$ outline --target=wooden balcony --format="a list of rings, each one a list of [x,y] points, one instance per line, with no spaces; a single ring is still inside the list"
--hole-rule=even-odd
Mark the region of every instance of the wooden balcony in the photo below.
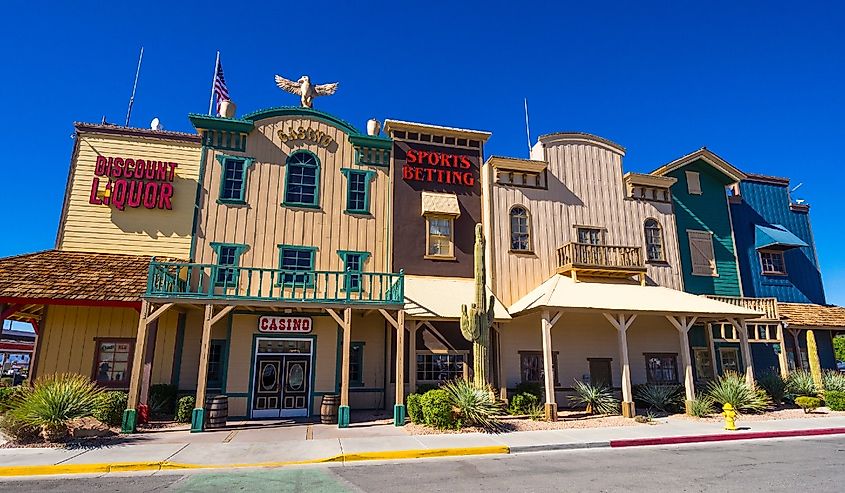
[[[756,298],[708,295],[705,297],[715,300],[731,304],[759,312],[761,313],[761,317],[757,320],[778,321],[779,317],[776,298]]]
[[[570,242],[557,249],[557,272],[575,278],[579,275],[598,277],[615,277],[624,278],[638,275],[643,283],[646,270],[643,254],[641,247],[625,246],[598,245],[574,242]]]
[[[305,271],[244,267],[226,267],[210,264],[152,261],[149,270],[146,297],[162,300],[221,300],[253,302],[316,303],[332,305],[347,304],[386,305],[401,305],[404,301],[404,273],[389,273],[318,271]]]

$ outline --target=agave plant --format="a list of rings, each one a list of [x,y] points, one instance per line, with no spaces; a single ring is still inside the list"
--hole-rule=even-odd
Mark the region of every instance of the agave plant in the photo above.
[[[494,428],[498,425],[497,417],[503,410],[501,404],[495,400],[493,391],[489,388],[478,388],[468,381],[461,379],[457,379],[444,384],[441,388],[446,391],[462,425],[471,425],[489,429]]]
[[[67,423],[73,419],[92,415],[101,392],[88,378],[78,374],[55,374],[39,378],[32,388],[17,395],[10,412],[17,421],[23,424],[41,428],[44,438],[50,441],[61,439],[67,434]]]
[[[592,414],[619,414],[619,402],[614,396],[611,390],[605,386],[595,386],[588,384],[576,379],[573,386],[575,394],[569,398],[572,403],[586,406],[586,412]]]
[[[810,397],[816,397],[818,394],[820,389],[817,388],[811,372],[804,370],[797,370],[790,373],[790,374],[787,380],[787,392],[791,395],[793,400],[797,397],[805,396]]]
[[[827,392],[845,392],[845,373],[841,373],[833,370],[829,370],[823,373],[823,380],[824,390]]]
[[[690,409],[690,415],[697,417],[706,417],[713,413],[715,405],[715,402],[712,397],[703,394],[696,397],[692,402]]]
[[[675,411],[683,403],[683,386],[674,384],[645,384],[637,387],[635,397],[646,404],[651,408],[667,413]]]
[[[767,408],[770,403],[768,396],[762,389],[758,389],[747,384],[744,377],[735,372],[726,372],[725,374],[712,381],[708,384],[706,394],[710,397],[718,404],[723,405],[729,403],[738,411],[743,411],[760,412]]]
[[[787,386],[787,382],[782,378],[780,374],[775,371],[770,370],[760,375],[760,376],[757,380],[757,385],[767,393],[775,405],[779,405],[782,401],[786,393]]]

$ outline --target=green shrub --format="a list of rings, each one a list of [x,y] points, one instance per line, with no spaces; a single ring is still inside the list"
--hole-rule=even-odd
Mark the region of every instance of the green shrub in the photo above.
[[[440,388],[438,384],[423,383],[425,384],[419,384],[417,387],[416,393],[422,395],[426,393],[431,390],[434,390]]]
[[[456,428],[460,426],[454,414],[451,400],[448,392],[442,389],[429,390],[421,396],[421,404],[424,422],[427,425],[440,429],[447,429]]]
[[[545,419],[545,409],[544,405],[538,402],[528,408],[526,413],[531,420],[535,421],[539,421]]]
[[[773,404],[778,405],[782,402],[786,393],[787,386],[787,382],[783,379],[779,373],[770,370],[760,375],[760,376],[757,380],[757,385],[767,393]]]
[[[102,392],[88,378],[78,374],[63,373],[44,376],[36,380],[32,389],[16,394],[11,411],[15,419],[24,424],[41,428],[46,438],[50,441],[61,438],[67,434],[67,423],[76,418],[92,416],[97,400]]]
[[[707,395],[699,395],[697,398],[693,400],[689,411],[690,415],[697,417],[706,417],[713,413],[715,405],[713,398]]]
[[[191,422],[193,410],[195,407],[195,396],[184,396],[178,400],[175,415],[175,421],[182,423],[187,423]]]
[[[0,431],[18,444],[25,444],[40,441],[40,429],[32,425],[26,424],[15,418],[14,413],[8,413],[0,417]]]
[[[824,389],[826,392],[845,392],[845,373],[832,370],[828,370],[823,373],[823,381]]]
[[[541,384],[537,382],[521,382],[515,387],[514,392],[516,394],[531,394],[537,397],[538,402],[542,401],[543,393],[543,388]]]
[[[727,403],[731,404],[737,412],[745,411],[758,412],[763,411],[770,403],[768,396],[763,390],[754,388],[747,385],[744,377],[735,372],[726,372],[725,374],[708,383],[706,394],[714,400],[716,404],[721,406]]]
[[[645,384],[637,387],[635,397],[651,408],[668,413],[676,411],[683,405],[684,397],[684,390],[683,386],[674,384]]]
[[[535,395],[531,393],[521,393],[513,396],[510,401],[508,411],[512,415],[523,415],[530,414],[530,410],[539,404],[539,398]]]
[[[442,388],[448,395],[453,409],[457,411],[459,427],[463,425],[477,426],[487,429],[494,429],[498,424],[497,416],[502,412],[502,406],[494,397],[494,391],[490,388],[478,388],[466,380],[460,378],[444,384]]]
[[[121,424],[124,411],[127,409],[128,395],[126,392],[118,391],[107,391],[100,394],[96,402],[93,412],[93,416],[102,422],[110,426],[118,426]]]
[[[787,392],[793,400],[797,397],[803,396],[816,397],[819,392],[811,373],[805,370],[796,370],[789,374],[787,381]]]
[[[406,411],[412,423],[419,424],[424,422],[421,401],[422,395],[414,393],[408,396],[406,402]]]
[[[25,387],[17,386],[15,387],[0,387],[0,413],[3,413],[7,411],[12,407],[12,403],[17,393],[24,391]]]
[[[148,398],[148,405],[151,413],[162,414],[172,414],[175,409],[176,401],[178,390],[175,385],[165,384],[155,384],[150,387]]]
[[[845,392],[839,391],[827,391],[825,394],[825,401],[829,409],[833,411],[845,411]]]
[[[816,397],[800,396],[795,399],[795,404],[802,408],[805,413],[810,413],[816,410],[821,404],[821,400]]]
[[[593,414],[619,414],[620,410],[619,402],[612,393],[612,390],[605,386],[595,386],[588,384],[576,379],[574,382],[574,390],[576,394],[569,399],[573,404],[586,405],[586,412]]]

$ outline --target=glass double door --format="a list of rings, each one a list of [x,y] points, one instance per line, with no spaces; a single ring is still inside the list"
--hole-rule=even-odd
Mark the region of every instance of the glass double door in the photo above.
[[[251,417],[256,418],[307,417],[311,398],[311,340],[290,340],[268,339],[259,341],[259,345],[254,362],[254,378]],[[269,353],[280,349],[302,351],[294,353]]]

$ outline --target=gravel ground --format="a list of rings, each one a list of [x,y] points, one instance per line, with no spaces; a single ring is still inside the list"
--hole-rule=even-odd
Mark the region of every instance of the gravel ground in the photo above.
[[[811,413],[806,413],[801,409],[795,409],[789,408],[776,410],[758,414],[743,414],[738,417],[738,422],[752,422],[804,418],[811,419],[824,418],[834,416],[845,417],[845,412],[841,411],[831,411],[824,406]],[[699,418],[682,414],[677,414],[670,417],[674,419],[682,419],[695,421],[714,422],[722,422],[724,419],[721,415],[717,414],[704,418]]]

